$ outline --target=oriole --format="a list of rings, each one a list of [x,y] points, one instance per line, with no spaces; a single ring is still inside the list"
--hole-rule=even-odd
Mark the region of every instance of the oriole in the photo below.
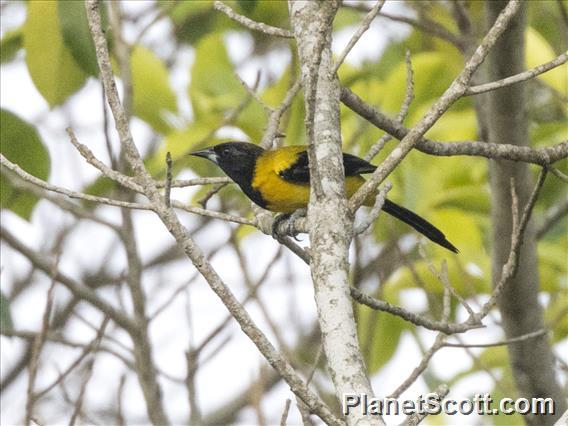
[[[291,213],[298,209],[307,207],[310,194],[310,181],[308,155],[305,146],[289,146],[267,151],[253,143],[237,142],[222,143],[190,154],[206,158],[220,167],[242,190],[252,201],[261,207],[274,212]],[[387,199],[382,207],[385,212],[409,225],[432,241],[453,252],[458,253],[458,249],[446,239],[445,235],[437,228],[426,220],[409,210]],[[346,195],[350,198],[365,181],[361,174],[372,173],[377,167],[368,162],[351,154],[343,153]],[[365,205],[373,206],[375,198],[371,196],[366,200]]]

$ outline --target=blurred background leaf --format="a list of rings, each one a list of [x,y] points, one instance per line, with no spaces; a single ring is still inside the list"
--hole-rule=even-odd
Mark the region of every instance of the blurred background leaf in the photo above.
[[[0,112],[0,151],[6,158],[37,178],[47,180],[50,170],[50,160],[49,155],[35,127],[3,108]],[[39,198],[31,193],[14,188],[4,175],[0,175],[1,201],[1,207],[9,209],[24,219],[29,220],[32,212]]]

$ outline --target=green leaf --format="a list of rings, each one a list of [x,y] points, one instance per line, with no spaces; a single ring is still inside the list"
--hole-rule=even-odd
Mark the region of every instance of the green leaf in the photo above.
[[[552,60],[557,56],[553,49],[548,43],[545,38],[532,27],[528,27],[525,35],[526,49],[526,64],[527,68],[532,68]],[[536,77],[553,88],[559,93],[565,94],[568,89],[568,78],[566,78],[568,71],[568,65],[564,64]]]
[[[148,123],[158,132],[164,134],[170,131],[171,127],[167,119],[167,113],[177,113],[177,102],[176,97],[169,83],[169,79],[168,70],[160,59],[151,51],[141,46],[136,46],[133,50],[131,58],[131,63],[133,94],[133,106],[134,114]]]
[[[257,4],[257,0],[237,0],[237,3],[240,9],[247,14],[248,14],[252,13],[255,9]]]
[[[177,39],[192,45],[196,43],[203,37],[221,27],[218,22],[223,23],[224,29],[232,28],[234,25],[228,18],[213,9],[213,0],[191,1],[182,2],[169,0],[158,2],[163,11],[167,11],[174,25],[174,32]]]
[[[10,309],[10,302],[5,296],[3,292],[0,292],[0,329],[2,332],[7,331],[12,331],[14,328],[11,314]]]
[[[487,293],[491,291],[490,280],[490,265],[487,260],[485,264],[477,263],[474,265],[482,270],[482,276],[473,273],[466,267],[473,263],[469,256],[462,266],[455,261],[448,262],[448,277],[450,282],[457,292],[465,298],[469,297],[475,294]],[[415,288],[420,284],[429,295],[442,295],[444,290],[444,286],[437,277],[431,272],[427,263],[424,260],[414,261],[413,267],[414,271],[407,267],[401,269],[388,280],[386,286],[398,290],[410,288]],[[427,248],[427,252],[439,251],[446,260],[448,256],[443,253],[442,248],[433,245]],[[440,260],[431,259],[437,270],[440,271]],[[419,284],[415,277],[419,278]]]
[[[23,40],[22,29],[18,27],[18,29],[8,32],[5,34],[0,43],[0,63],[6,63],[11,61],[15,57],[18,52],[23,46]]]
[[[72,55],[63,42],[63,37],[60,30],[56,2],[38,2],[27,2],[28,13],[23,32],[27,67],[35,86],[51,107],[62,104],[67,98],[81,88],[86,81],[87,75],[75,61]]]
[[[58,0],[57,5],[57,10],[63,38],[65,45],[71,53],[74,59],[84,72],[93,76],[98,76],[99,71],[96,56],[95,48],[91,36],[88,25],[85,6],[82,2],[78,1]],[[102,12],[107,9],[101,8]]]
[[[420,107],[429,106],[445,91],[452,80],[458,73],[462,66],[462,58],[456,55],[449,56],[448,52],[431,51],[412,54],[412,64],[414,72],[414,93],[415,97],[411,105],[407,123],[412,124],[419,120],[423,114],[414,112]],[[384,112],[397,114],[402,104],[406,89],[406,65],[403,59],[398,66],[394,67],[385,82],[388,91],[383,104]]]
[[[48,152],[44,146],[40,137],[35,128],[7,110],[1,109],[0,114],[0,151],[7,159],[16,164],[29,173],[43,180],[48,179],[50,168],[50,161]],[[24,219],[29,220],[33,209],[38,200],[36,196],[13,187],[4,175],[0,175],[1,208],[7,208]]]
[[[389,361],[396,351],[403,330],[408,327],[406,322],[400,318],[390,314],[373,310],[362,304],[356,304],[358,334],[366,365],[370,374],[374,374],[378,371]],[[388,289],[388,294],[385,293],[383,299],[393,304],[398,304],[398,298],[392,289]]]
[[[212,34],[200,40],[197,46],[195,60],[191,70],[191,83],[189,87],[189,94],[196,119],[200,119],[204,115],[213,112],[222,112],[236,107],[246,96],[246,92],[234,75],[234,68],[229,58],[221,34]]]
[[[188,156],[189,152],[202,148],[206,145],[214,145],[219,140],[211,136],[221,123],[224,118],[219,114],[211,114],[202,120],[196,121],[184,129],[172,131],[165,137],[161,146],[154,154],[145,161],[146,166],[149,172],[155,176],[161,176],[165,169],[165,159],[167,151],[171,154],[174,166],[174,173],[181,168],[189,166],[200,175],[204,175],[204,172],[217,169],[213,164],[206,161],[200,161],[196,157]]]

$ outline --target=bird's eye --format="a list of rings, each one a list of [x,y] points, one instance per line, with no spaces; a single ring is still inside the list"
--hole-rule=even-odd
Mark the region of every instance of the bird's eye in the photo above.
[[[226,157],[228,157],[230,154],[230,150],[229,148],[225,148],[221,150],[221,156]]]

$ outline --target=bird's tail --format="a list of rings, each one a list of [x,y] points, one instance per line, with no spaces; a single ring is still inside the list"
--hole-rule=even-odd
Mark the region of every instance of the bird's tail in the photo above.
[[[447,240],[444,234],[437,228],[429,222],[411,211],[387,199],[382,208],[385,212],[394,217],[409,225],[432,241],[445,248],[455,253],[460,252],[457,248]]]

